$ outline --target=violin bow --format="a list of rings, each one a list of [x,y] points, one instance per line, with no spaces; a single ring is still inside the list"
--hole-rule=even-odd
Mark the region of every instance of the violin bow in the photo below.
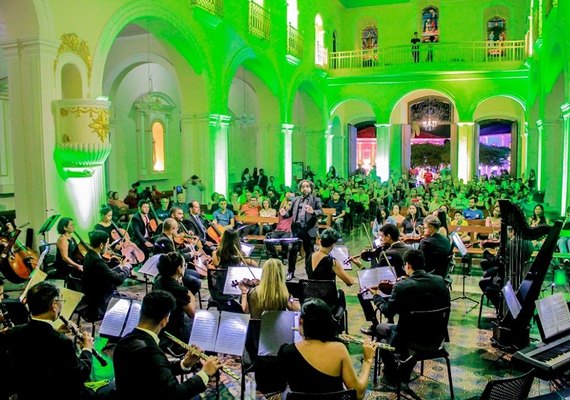
[[[370,244],[371,248],[373,248],[373,242],[367,228],[365,223],[363,221],[362,223],[363,227]]]
[[[247,263],[245,259],[237,245],[234,245],[235,250],[237,251],[239,256],[241,260],[247,268],[255,280],[256,279],[255,274],[254,274],[250,267]]]

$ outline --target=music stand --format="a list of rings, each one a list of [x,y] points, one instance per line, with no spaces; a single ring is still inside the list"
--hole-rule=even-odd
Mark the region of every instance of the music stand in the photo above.
[[[38,232],[38,234],[43,236],[43,240],[46,241],[46,233],[50,231],[53,227],[61,215],[62,214],[54,214],[46,219],[46,220],[41,227]]]
[[[451,299],[451,302],[461,299],[464,300],[468,300],[476,304],[471,308],[465,312],[468,313],[477,307],[480,302],[467,296],[465,290],[465,283],[467,275],[471,272],[469,270],[470,262],[464,262],[465,258],[468,254],[467,248],[456,231],[450,233],[450,237],[453,243],[457,248],[462,258],[462,292],[461,296]]]

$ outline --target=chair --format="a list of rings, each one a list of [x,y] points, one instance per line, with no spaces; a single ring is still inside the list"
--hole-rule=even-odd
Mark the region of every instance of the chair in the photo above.
[[[451,370],[450,365],[449,354],[445,348],[444,343],[447,337],[447,326],[449,317],[450,307],[440,308],[440,309],[424,311],[411,311],[409,320],[413,322],[413,326],[407,326],[405,330],[406,334],[402,339],[404,343],[408,343],[409,356],[405,359],[401,359],[396,355],[397,370],[399,378],[405,372],[411,371],[418,361],[420,363],[420,375],[423,375],[424,368],[424,361],[439,358],[444,358],[446,362],[447,368],[451,399],[454,398]],[[397,395],[399,400],[401,395],[401,382],[399,381],[397,387]],[[431,329],[424,329],[429,326]]]
[[[331,307],[331,311],[336,322],[337,321],[339,333],[342,332],[348,333],[348,317],[345,297],[344,292],[340,289],[337,290],[335,281],[331,280],[320,280],[300,279],[299,282],[302,288],[302,295],[299,299],[302,304],[305,299],[313,297],[322,299],[327,304]]]
[[[207,309],[214,307],[219,311],[242,312],[241,305],[235,300],[235,296],[227,295],[223,293],[228,270],[227,268],[218,268],[214,269],[208,269],[208,274],[207,279],[208,285],[208,289],[210,293],[210,300],[208,298]]]
[[[518,377],[492,380],[488,382],[479,400],[520,400],[527,399],[530,390],[534,379],[534,369],[533,369]]]
[[[324,393],[313,393],[291,392],[287,394],[286,400],[308,400],[312,399],[319,400],[356,400],[357,398],[355,389],[344,390],[344,391]]]

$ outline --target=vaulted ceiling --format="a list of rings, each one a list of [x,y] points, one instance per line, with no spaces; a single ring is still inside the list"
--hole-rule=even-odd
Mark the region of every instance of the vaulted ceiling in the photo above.
[[[339,0],[342,5],[346,8],[352,8],[372,6],[377,6],[381,5],[394,4],[409,3],[411,0]]]

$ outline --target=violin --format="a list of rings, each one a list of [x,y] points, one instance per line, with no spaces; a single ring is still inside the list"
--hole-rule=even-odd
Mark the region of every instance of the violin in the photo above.
[[[185,233],[174,236],[174,242],[179,246],[190,246],[196,253],[193,264],[195,269],[199,274],[201,278],[206,278],[208,275],[208,270],[212,262],[211,257],[206,254],[203,249],[203,246],[198,236],[192,235],[190,233],[182,223],[179,223]],[[198,239],[194,243],[192,241]]]
[[[21,232],[18,228],[12,232],[9,233],[8,237],[0,237],[0,246],[3,246],[3,250],[0,254],[0,270],[9,281],[13,283],[21,283],[29,279],[31,273],[38,265],[38,256],[30,249],[19,241],[18,237]]]
[[[150,203],[149,201],[149,206],[154,218],[149,218],[149,222],[147,228],[149,232],[149,234],[154,235],[158,230],[158,225],[157,221],[160,220],[157,216],[151,201]]]
[[[400,277],[395,280],[396,281],[386,280],[381,280],[376,286],[372,286],[369,288],[365,288],[360,291],[360,293],[363,293],[372,290],[378,290],[384,294],[389,296],[392,293],[394,285],[399,282],[405,279],[405,277]]]
[[[251,288],[257,287],[260,283],[260,280],[256,278],[252,279],[247,278],[243,278],[241,281],[235,280],[232,281],[231,286],[235,288],[239,286],[240,284],[245,286]]]

